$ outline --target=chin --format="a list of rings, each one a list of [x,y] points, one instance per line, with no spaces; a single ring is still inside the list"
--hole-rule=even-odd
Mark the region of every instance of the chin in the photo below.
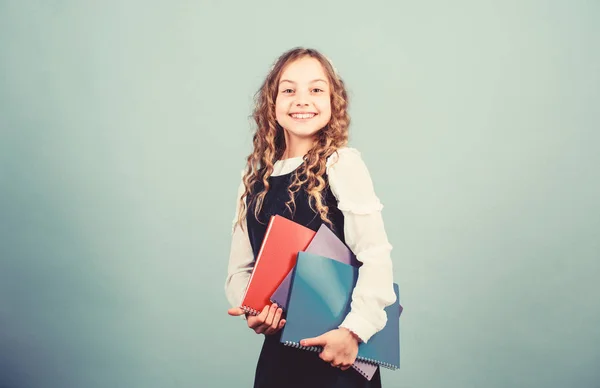
[[[319,128],[309,128],[311,129],[306,128],[288,127],[290,129],[286,129],[289,133],[295,136],[304,138],[313,136],[323,127]]]

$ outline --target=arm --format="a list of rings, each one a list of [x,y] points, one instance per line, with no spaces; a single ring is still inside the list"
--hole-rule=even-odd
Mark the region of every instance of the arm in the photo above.
[[[236,201],[236,210],[233,222],[232,236],[228,267],[228,273],[225,284],[225,292],[231,307],[228,312],[230,316],[240,316],[247,321],[248,327],[252,329],[258,334],[262,334],[271,335],[281,329],[285,323],[285,319],[280,319],[282,314],[282,309],[274,304],[270,306],[266,306],[258,316],[247,315],[240,307],[254,266],[255,260],[253,251],[250,243],[246,221],[246,217],[242,220],[243,228],[236,224],[239,212],[239,207]],[[238,194],[236,198],[238,201],[244,190],[243,181],[238,188]]]
[[[228,301],[232,307],[240,307],[254,264],[254,255],[250,243],[245,219],[243,220],[244,230],[241,229],[239,225],[235,225],[238,217],[238,201],[244,190],[243,181],[238,188],[238,194],[236,197],[236,209],[233,221],[232,237],[231,242],[228,266],[228,272],[225,284],[225,292]]]
[[[369,172],[358,151],[350,148],[345,148],[338,151],[339,157],[334,154],[331,158],[331,164],[328,168],[329,184],[338,201],[338,207],[344,215],[344,233],[346,242],[362,265],[359,269],[358,279],[352,295],[351,310],[340,326],[349,330],[358,336],[362,342],[366,342],[386,325],[387,317],[384,308],[392,304],[396,298],[393,288],[393,267],[390,255],[392,247],[388,241],[381,212],[383,207],[375,193]]]
[[[337,329],[325,333],[318,337],[301,340],[303,346],[324,346],[319,358],[335,367],[339,367],[343,370],[348,369],[356,359],[359,342],[367,342],[372,336],[383,328],[388,320],[384,308],[393,303],[396,297],[393,287],[393,271],[390,253],[392,248],[388,241],[381,214],[382,205],[375,194],[369,173],[359,153],[354,149],[342,148],[327,161],[327,171],[330,187],[338,202],[338,207],[344,215],[344,233],[346,242],[362,265],[359,269],[357,282],[352,294],[351,309]]]

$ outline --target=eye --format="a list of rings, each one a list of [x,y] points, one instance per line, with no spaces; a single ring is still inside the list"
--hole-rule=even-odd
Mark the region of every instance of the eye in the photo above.
[[[318,88],[314,88],[313,91],[322,92],[325,90]]]
[[[293,90],[289,88],[287,89],[282,90],[282,93],[292,93],[293,91]]]

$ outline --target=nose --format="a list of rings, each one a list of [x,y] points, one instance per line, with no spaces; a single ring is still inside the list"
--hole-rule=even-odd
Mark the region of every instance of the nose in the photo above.
[[[295,106],[307,106],[309,105],[309,101],[307,95],[307,93],[299,91],[296,94]]]

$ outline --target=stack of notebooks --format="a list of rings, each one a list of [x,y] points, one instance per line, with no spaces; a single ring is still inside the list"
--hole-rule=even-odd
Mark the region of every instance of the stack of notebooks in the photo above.
[[[259,314],[265,306],[276,303],[286,312],[286,325],[282,328],[281,341],[284,345],[317,352],[323,350],[318,347],[304,347],[299,344],[302,339],[315,337],[337,328],[348,314],[360,264],[349,248],[324,224],[315,232],[284,217],[277,215],[271,218],[243,299],[241,308],[248,313],[255,315]],[[398,285],[394,283],[396,301],[385,309],[388,318],[385,327],[371,337],[367,343],[360,343],[356,360],[352,366],[357,371],[370,380],[379,365],[394,370],[400,367],[400,315],[402,311]]]

